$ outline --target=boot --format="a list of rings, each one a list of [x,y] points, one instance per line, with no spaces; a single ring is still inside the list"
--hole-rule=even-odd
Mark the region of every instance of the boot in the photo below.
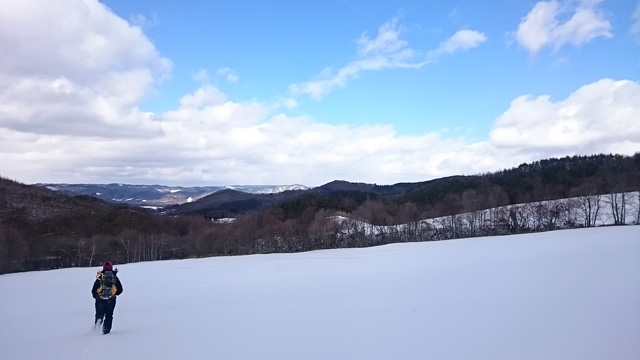
[[[99,317],[96,317],[94,323],[94,329],[98,328],[98,327],[102,326],[103,322],[103,318]]]

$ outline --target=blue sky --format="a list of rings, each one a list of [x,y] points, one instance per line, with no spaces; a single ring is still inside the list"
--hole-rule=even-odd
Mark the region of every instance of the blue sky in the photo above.
[[[632,154],[640,150],[640,1],[589,0],[456,2],[388,1],[374,5],[367,1],[135,1],[114,0],[98,1],[63,0],[55,4],[42,0],[29,0],[9,4],[0,16],[0,47],[6,48],[0,64],[0,140],[0,152],[7,164],[0,175],[25,182],[157,183],[183,185],[216,184],[292,184],[319,185],[335,179],[375,183],[421,181],[443,176],[494,171],[547,157],[601,153]]]
[[[256,98],[265,100],[287,95],[288,85],[310,80],[326,68],[339,69],[357,58],[357,41],[363,34],[374,38],[379,27],[394,20],[398,36],[415,52],[425,54],[460,29],[475,29],[488,37],[482,46],[456,56],[443,56],[419,69],[390,69],[386,71],[363,71],[346,86],[333,90],[320,100],[298,98],[299,106],[293,113],[310,115],[321,122],[359,124],[393,124],[398,133],[405,134],[460,127],[481,139],[513,98],[523,94],[549,94],[554,98],[564,98],[581,85],[606,77],[619,78],[639,73],[638,49],[630,33],[621,33],[616,41],[605,36],[594,37],[589,47],[564,46],[557,49],[544,48],[534,55],[516,43],[511,34],[536,2],[504,0],[488,4],[470,1],[453,4],[418,1],[393,2],[372,6],[370,1],[323,1],[314,3],[294,1],[245,2],[195,1],[180,3],[105,1],[122,18],[143,20],[143,28],[160,52],[173,61],[172,78],[159,86],[157,94],[149,96],[142,105],[152,111],[169,110],[181,96],[199,85],[191,75],[206,69],[215,85],[235,100]],[[627,15],[633,11],[634,1],[617,1],[601,7],[603,13]],[[229,67],[239,80],[229,84],[222,76],[216,76],[216,70]],[[631,17],[619,15],[620,29],[631,28]],[[620,54],[613,65],[611,54]],[[570,16],[570,10],[558,18]]]

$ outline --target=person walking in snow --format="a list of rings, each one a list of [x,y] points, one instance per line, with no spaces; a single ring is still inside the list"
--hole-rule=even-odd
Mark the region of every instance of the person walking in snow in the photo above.
[[[122,293],[123,289],[122,285],[117,275],[118,270],[113,268],[112,262],[106,261],[103,266],[103,270],[98,273],[92,288],[92,294],[95,301],[95,315],[94,328],[98,326],[102,325],[103,334],[107,334],[111,331],[114,309],[116,305],[116,297]]]

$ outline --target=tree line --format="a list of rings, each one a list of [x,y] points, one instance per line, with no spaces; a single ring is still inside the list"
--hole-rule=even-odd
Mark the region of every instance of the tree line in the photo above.
[[[227,221],[203,216],[166,216],[143,209],[111,204],[87,196],[73,197],[0,178],[0,273],[80,266],[95,266],[107,260],[117,263],[196,257],[306,251],[320,249],[373,246],[397,242],[442,240],[455,238],[512,234],[570,228],[640,223],[640,154],[630,157],[607,155],[543,160],[495,173],[470,176],[456,176],[402,187],[402,192],[393,191],[385,185],[359,190],[339,190],[326,193],[310,192],[286,200],[262,210],[242,213]]]

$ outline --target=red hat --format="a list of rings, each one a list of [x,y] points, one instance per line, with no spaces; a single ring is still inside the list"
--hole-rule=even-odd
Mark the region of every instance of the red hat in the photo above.
[[[112,263],[108,261],[104,263],[103,267],[103,271],[112,271],[113,269]]]

